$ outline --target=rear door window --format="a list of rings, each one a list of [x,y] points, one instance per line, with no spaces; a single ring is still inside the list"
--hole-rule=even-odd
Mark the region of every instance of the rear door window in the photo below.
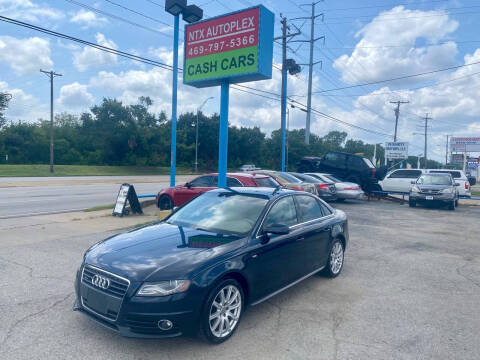
[[[419,170],[396,170],[388,177],[391,178],[401,178],[405,179],[407,178],[412,179],[416,179],[423,173]]]
[[[227,177],[226,183],[227,187],[243,187],[243,185],[238,179],[230,177]]]
[[[326,165],[337,168],[344,169],[345,169],[345,164],[346,158],[345,160],[345,155],[339,153],[335,153],[331,152],[326,154],[323,161]]]
[[[265,226],[267,226],[275,224],[279,224],[283,225],[292,226],[298,223],[297,213],[294,201],[292,196],[287,196],[277,201],[272,207],[267,216],[265,220]]]
[[[259,187],[269,187],[273,188],[279,186],[279,185],[275,180],[270,177],[266,177],[262,178],[255,178],[255,181]]]
[[[302,222],[305,222],[317,219],[323,217],[323,213],[319,203],[316,199],[310,196],[302,195],[296,197],[297,202],[300,212],[300,217]]]
[[[347,163],[349,169],[360,170],[362,170],[366,168],[366,164],[361,157],[349,156]]]

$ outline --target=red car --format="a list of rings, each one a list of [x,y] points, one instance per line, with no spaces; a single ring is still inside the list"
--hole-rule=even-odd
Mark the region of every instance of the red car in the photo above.
[[[156,198],[157,207],[161,210],[167,210],[171,209],[175,206],[180,206],[197,196],[205,192],[216,188],[218,183],[218,177],[217,173],[212,173],[199,176],[183,185],[178,185],[174,187],[169,187],[164,189],[159,192]],[[247,173],[227,173],[227,187],[275,187],[279,186],[279,183],[269,176],[260,174],[255,175]]]

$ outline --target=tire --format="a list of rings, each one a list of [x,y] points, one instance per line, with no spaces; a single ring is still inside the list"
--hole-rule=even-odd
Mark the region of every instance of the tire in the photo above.
[[[204,307],[201,317],[200,335],[206,341],[213,344],[219,344],[229,339],[235,332],[238,327],[244,307],[244,294],[242,286],[234,279],[229,278],[222,281],[211,290]],[[222,293],[223,291],[225,302],[222,306]],[[227,323],[229,324],[231,330],[228,330]],[[218,316],[209,319],[216,314]],[[221,305],[217,306],[213,303]],[[230,293],[230,300],[228,296]],[[229,303],[231,305],[224,305]]]
[[[173,209],[174,203],[173,205],[173,201],[170,196],[166,195],[161,195],[158,202],[158,206],[160,210],[169,210]]]
[[[409,207],[416,207],[416,202],[411,200],[409,200]]]
[[[455,199],[448,207],[448,208],[450,211],[454,211],[455,209]]]
[[[457,198],[455,201],[455,207],[458,207],[459,201]]]
[[[338,276],[341,272],[343,268],[344,260],[344,250],[343,243],[339,239],[335,239],[332,243],[329,252],[328,260],[326,266],[323,271],[323,275],[330,278],[334,278]]]
[[[373,184],[369,186],[367,190],[368,192],[377,191],[383,191],[383,190],[379,184]]]

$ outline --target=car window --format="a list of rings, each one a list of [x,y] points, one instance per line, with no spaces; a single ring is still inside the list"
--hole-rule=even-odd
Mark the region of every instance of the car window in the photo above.
[[[301,195],[303,196],[295,196],[299,207],[302,222],[306,222],[312,220],[320,218],[323,216],[322,210],[320,206],[318,201],[313,197],[309,196]]]
[[[332,214],[332,211],[324,204],[320,202],[319,204],[320,204],[321,209],[324,216],[327,216]]]
[[[245,235],[252,230],[269,199],[235,193],[215,192],[206,192],[191,201],[174,213],[168,218],[167,223],[190,228],[225,234]]]
[[[432,173],[450,173],[453,178],[457,179],[462,177],[461,173],[458,171],[437,171],[433,170],[429,172]]]
[[[326,178],[331,181],[336,182],[334,183],[342,182],[341,180],[331,175],[325,175]]]
[[[278,224],[290,226],[294,225],[298,223],[297,215],[295,206],[294,201],[292,196],[288,196],[277,201],[273,206],[267,216],[265,220],[265,225],[269,225]]]
[[[364,161],[363,162],[363,158],[354,156],[349,156],[347,162],[348,168],[351,169],[357,170],[361,170],[365,169],[366,165]]]
[[[243,185],[238,179],[230,177],[227,177],[226,183],[227,187],[243,187]]]
[[[213,176],[201,176],[191,181],[190,184],[193,187],[209,187],[214,186],[213,183]]]
[[[302,181],[294,176],[286,173],[277,173],[277,176],[284,180],[285,181],[289,183],[301,183]]]
[[[332,153],[327,153],[324,158],[323,161],[325,165],[331,166],[336,168],[345,169],[345,155],[331,152]]]
[[[371,161],[372,160],[366,159],[368,158],[363,158],[363,160],[367,165],[367,166],[371,168],[375,168],[375,167]]]
[[[320,180],[312,176],[305,174],[299,174],[295,173],[293,175],[304,182],[309,183],[315,184],[320,182],[323,180]]]
[[[424,185],[451,185],[453,184],[451,176],[440,174],[436,175],[430,174],[424,174],[426,175],[422,175],[417,181],[417,184]]]
[[[255,178],[255,181],[259,187],[276,187],[280,185],[275,181],[275,180],[270,177],[264,177],[262,178]]]
[[[391,178],[405,178],[416,179],[422,174],[421,170],[396,170],[388,177]]]

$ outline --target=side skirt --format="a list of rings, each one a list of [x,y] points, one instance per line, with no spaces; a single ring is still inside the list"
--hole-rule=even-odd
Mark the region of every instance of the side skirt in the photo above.
[[[295,285],[313,275],[317,273],[325,268],[325,266],[323,266],[306,275],[300,278],[280,289],[250,304],[250,306],[254,306],[259,304],[278,294],[291,287]]]

